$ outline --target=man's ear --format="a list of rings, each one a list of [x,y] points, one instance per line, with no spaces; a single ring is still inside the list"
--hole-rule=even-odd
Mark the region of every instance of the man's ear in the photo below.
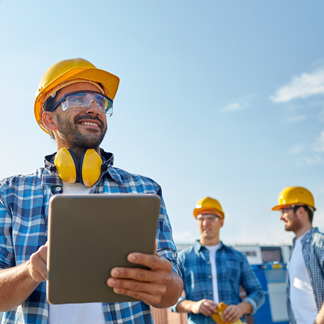
[[[300,208],[298,209],[301,210],[301,215],[303,218],[304,219],[307,221],[309,220],[308,214],[304,207],[303,206]]]
[[[304,223],[305,219],[308,218],[308,215],[306,211],[303,207],[301,207],[297,209],[295,213],[295,215],[299,220],[300,221],[303,223]]]
[[[224,223],[224,219],[222,217],[219,221],[221,226],[219,227],[223,227]]]
[[[44,111],[42,115],[42,121],[44,125],[47,129],[51,131],[55,131],[57,129],[56,122],[56,117],[54,113],[53,112],[45,111]]]

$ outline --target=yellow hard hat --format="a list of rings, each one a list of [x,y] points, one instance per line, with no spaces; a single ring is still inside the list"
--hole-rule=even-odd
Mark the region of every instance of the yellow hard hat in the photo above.
[[[316,210],[313,196],[311,192],[305,188],[296,186],[291,186],[283,189],[280,193],[278,199],[278,205],[277,205],[271,208],[275,211],[284,208],[289,205],[306,205],[311,207],[315,210]]]
[[[96,68],[93,64],[86,60],[81,58],[74,58],[72,59],[62,60],[51,66],[44,74],[39,84],[35,97],[34,112],[37,123],[44,131],[49,133],[43,125],[41,116],[42,112],[42,106],[47,94],[51,93],[51,90],[60,85],[63,87],[65,82],[71,81],[79,79],[102,84],[103,88],[104,94],[113,100],[117,91],[119,83],[119,78],[111,73]]]
[[[193,211],[194,217],[197,218],[197,216],[204,212],[214,213],[217,211],[223,216],[223,220],[225,216],[225,215],[223,210],[219,202],[215,199],[209,197],[205,197],[197,202],[195,209]]]

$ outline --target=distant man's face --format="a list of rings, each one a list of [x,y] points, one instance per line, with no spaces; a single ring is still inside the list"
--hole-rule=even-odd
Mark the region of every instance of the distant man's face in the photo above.
[[[281,219],[284,223],[286,232],[287,231],[297,231],[302,225],[300,220],[292,208],[281,209],[280,221]]]
[[[210,214],[198,215],[197,217],[197,221],[200,234],[202,239],[211,240],[219,236],[219,231],[220,229],[223,225],[223,219],[221,214],[216,214]]]

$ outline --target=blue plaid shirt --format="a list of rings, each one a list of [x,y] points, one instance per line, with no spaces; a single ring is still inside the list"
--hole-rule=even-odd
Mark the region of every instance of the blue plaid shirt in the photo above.
[[[10,268],[21,264],[29,259],[32,253],[36,252],[40,246],[44,245],[47,241],[48,209],[49,200],[53,194],[63,193],[62,182],[56,172],[51,172],[47,169],[39,168],[35,173],[23,176],[19,175],[5,179],[0,182],[0,269]],[[158,194],[161,199],[161,206],[157,233],[158,249],[158,254],[168,259],[171,263],[175,272],[179,274],[177,263],[177,252],[172,237],[172,232],[170,222],[168,218],[160,186],[152,180],[146,177],[131,174],[112,166],[113,154],[101,151],[104,162],[102,166],[102,173],[98,181],[89,192],[94,194],[107,193],[117,194],[122,193],[137,193]],[[42,282],[22,305],[4,314],[3,323],[13,324],[22,323],[28,323],[43,324],[48,323],[48,304],[46,298],[46,283]],[[126,303],[103,303],[102,307],[106,323],[116,323],[141,324],[154,323],[150,307],[143,302],[128,302]],[[47,166],[52,164],[46,161]]]
[[[302,252],[306,267],[310,280],[312,287],[318,312],[319,312],[324,302],[324,234],[320,232],[317,227],[309,230],[301,240],[302,248]],[[294,317],[290,302],[290,283],[289,274],[288,272],[287,289],[286,291],[287,295],[287,309],[290,323],[295,324],[297,323]]]
[[[216,252],[216,258],[217,280],[219,300],[228,305],[237,304],[242,302],[240,295],[240,287],[241,285],[248,296],[242,301],[250,303],[252,307],[252,316],[264,301],[264,293],[257,278],[256,277],[245,256],[240,252],[221,243],[221,247]],[[182,273],[186,298],[180,297],[176,305],[171,308],[172,311],[176,311],[177,304],[183,300],[199,301],[203,299],[214,300],[213,293],[211,266],[209,259],[209,251],[197,241],[193,246],[179,252],[179,267]],[[194,323],[215,324],[213,319],[202,314],[188,313],[188,324]]]

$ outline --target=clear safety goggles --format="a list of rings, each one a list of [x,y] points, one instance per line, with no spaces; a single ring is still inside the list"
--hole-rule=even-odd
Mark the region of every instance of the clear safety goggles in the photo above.
[[[314,211],[314,210],[311,206],[303,205],[290,205],[292,206],[288,206],[280,209],[281,214],[287,213],[290,211],[288,210],[293,210],[293,211],[295,214],[297,210],[301,207],[303,207],[306,211],[308,210],[313,213]]]
[[[92,103],[96,104],[100,112],[105,112],[110,117],[113,113],[113,100],[106,96],[100,93],[93,91],[81,91],[68,93],[63,96],[54,106],[50,111],[54,111],[60,104],[63,111],[68,109],[79,110],[86,110],[90,107]]]
[[[218,221],[222,219],[220,216],[216,215],[211,216],[211,215],[206,216],[202,215],[198,215],[197,220],[197,221],[201,222],[206,221],[210,222],[210,223]]]

